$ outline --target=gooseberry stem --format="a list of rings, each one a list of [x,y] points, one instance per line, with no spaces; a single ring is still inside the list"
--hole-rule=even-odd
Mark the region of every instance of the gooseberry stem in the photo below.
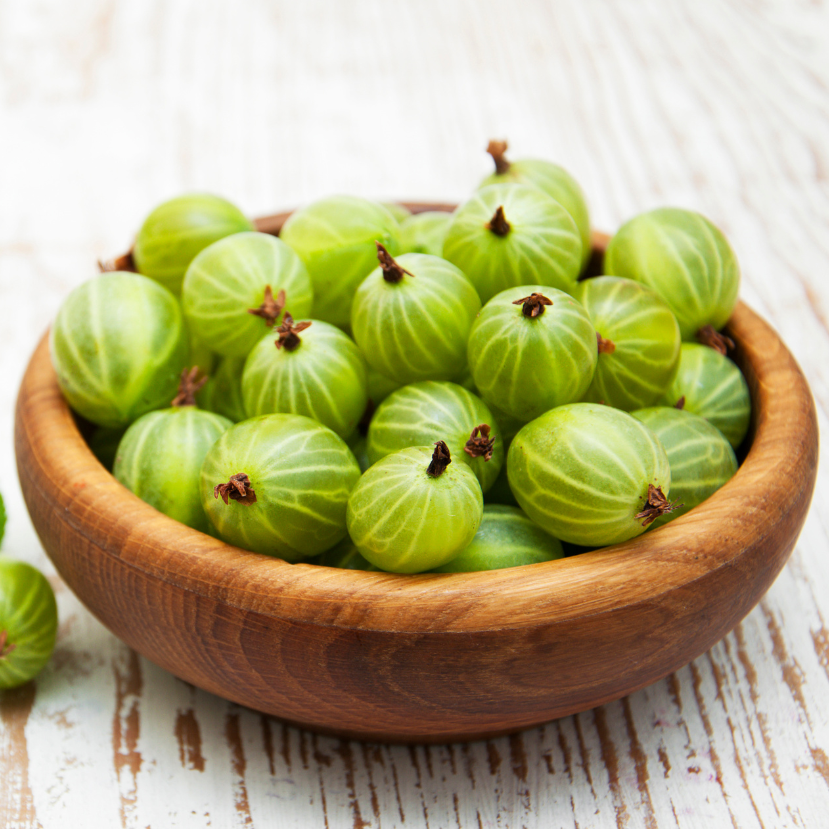
[[[677,401],[674,405],[674,409],[675,408],[679,410],[683,410],[686,402],[686,398],[683,394]]]
[[[506,236],[511,231],[511,226],[506,219],[503,206],[499,206],[496,210],[491,220],[484,227],[500,237]]]
[[[171,407],[196,406],[196,401],[195,394],[204,386],[208,379],[207,375],[204,375],[198,380],[199,366],[193,366],[189,371],[186,368],[182,370],[177,396],[171,401]]]
[[[491,156],[495,164],[496,175],[504,175],[509,171],[511,164],[505,159],[505,153],[508,148],[508,143],[504,140],[490,140],[487,147],[487,151]]]
[[[729,350],[735,349],[735,342],[729,337],[717,331],[710,325],[705,325],[696,332],[696,339],[702,344],[710,347],[724,356],[726,356]]]
[[[255,491],[251,487],[251,482],[249,476],[245,473],[236,473],[230,477],[228,482],[214,487],[214,498],[218,499],[220,495],[227,506],[230,498],[231,499],[240,503],[249,505],[257,502]]]
[[[536,318],[543,314],[546,306],[552,306],[553,302],[542,294],[535,292],[530,295],[512,302],[515,305],[522,305],[522,312],[525,317],[532,318]]]
[[[487,424],[482,424],[477,426],[473,429],[470,437],[464,447],[464,452],[473,458],[483,457],[485,462],[491,460],[495,438],[490,438],[491,427]]]
[[[612,354],[616,349],[616,345],[612,340],[603,338],[597,331],[596,334],[599,354]]]
[[[634,517],[637,519],[643,519],[642,526],[647,527],[661,515],[671,512],[679,507],[684,505],[668,501],[661,488],[648,484],[648,494],[643,509]]]
[[[311,326],[312,322],[308,321],[298,323],[294,323],[292,316],[286,311],[282,324],[277,329],[278,337],[274,344],[278,350],[283,347],[288,351],[294,351],[301,343],[301,339],[298,335],[298,333],[305,330]]]
[[[286,295],[284,290],[280,290],[276,299],[273,296],[271,285],[265,287],[263,302],[258,308],[251,308],[247,309],[248,313],[261,317],[269,328],[273,326],[284,308],[286,303]]]
[[[434,444],[436,448],[433,453],[431,462],[427,468],[427,474],[432,477],[438,477],[443,474],[446,468],[451,462],[451,458],[449,449],[446,443],[441,440]]]
[[[6,630],[0,631],[0,660],[11,654],[15,650],[16,646],[14,643],[8,643],[8,633]]]
[[[138,272],[133,258],[132,249],[126,253],[109,260],[102,261],[99,258],[98,263],[99,271],[103,273],[117,271]]]
[[[378,251],[377,257],[383,272],[383,277],[385,281],[394,284],[398,283],[403,279],[404,275],[415,276],[411,272],[401,267],[388,252],[386,248],[381,243],[376,241],[375,243]]]

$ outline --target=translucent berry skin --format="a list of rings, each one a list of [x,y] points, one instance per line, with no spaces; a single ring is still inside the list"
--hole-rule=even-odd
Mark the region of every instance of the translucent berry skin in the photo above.
[[[266,287],[270,287],[274,299],[284,290],[286,299],[285,310],[295,318],[306,318],[310,316],[313,304],[313,290],[307,270],[296,253],[281,240],[265,233],[250,232],[236,234],[214,243],[200,252],[187,269],[182,288],[182,307],[189,327],[219,355],[233,357],[245,357],[269,329],[265,319],[248,312],[263,305]],[[283,318],[280,313],[276,325]]]
[[[102,274],[74,289],[61,306],[50,335],[51,358],[61,390],[72,408],[88,420],[98,425],[113,428],[124,427],[146,412],[168,406],[177,393],[179,377],[188,353],[188,342],[178,303],[172,295],[152,280],[134,273],[112,272]]]
[[[54,593],[46,577],[33,567],[23,562],[0,558],[0,635],[7,634],[1,650],[5,650],[5,655],[0,656],[0,690],[13,688],[24,684],[36,676],[47,663],[53,651],[57,635],[58,615]]]
[[[465,462],[477,476],[483,492],[487,491],[499,474],[505,455],[505,450],[495,418],[483,401],[459,385],[448,382],[427,381],[406,386],[390,395],[377,409],[369,425],[367,446],[369,463],[373,464],[388,455],[413,446],[433,445],[437,440],[444,440],[448,444],[453,462]],[[487,461],[483,456],[473,457],[463,450],[475,427],[483,424],[491,426],[490,438],[494,439],[491,458]]]
[[[285,347],[276,349],[274,334],[266,334],[248,356],[242,377],[242,395],[246,414],[250,417],[273,413],[297,414],[312,418],[344,438],[350,437],[364,413],[368,399],[366,367],[362,354],[352,340],[335,326],[315,320],[300,335],[301,342],[293,351]]]
[[[399,225],[389,211],[378,203],[352,196],[335,196],[315,202],[291,215],[281,230],[280,238],[300,256],[310,275],[314,292],[314,318],[345,328],[349,326],[354,292],[363,280],[377,265],[377,251],[375,242],[379,242],[394,256],[398,251]]]
[[[730,317],[737,301],[740,278],[739,267],[734,253],[722,232],[706,218],[696,212],[674,208],[660,208],[637,216],[623,225],[611,240],[605,253],[604,268],[606,273],[633,279],[651,287],[666,301],[677,318],[683,341],[693,341],[698,330],[707,324],[720,330]]]
[[[246,419],[241,387],[245,358],[228,358],[221,359],[213,372],[208,378],[207,382],[197,394],[196,399],[200,408],[223,416],[234,422],[239,422]]]
[[[573,176],[560,166],[551,162],[539,159],[522,159],[509,163],[508,171],[502,174],[494,173],[483,180],[480,187],[501,183],[518,183],[536,187],[560,203],[572,217],[578,229],[582,245],[581,265],[583,267],[590,255],[592,249],[589,211],[583,190]]]
[[[222,539],[241,548],[294,561],[321,554],[342,540],[346,534],[346,506],[349,495],[360,476],[360,469],[346,443],[329,429],[306,417],[295,415],[278,414],[254,418],[232,426],[221,436],[208,453],[202,468],[200,488],[204,510]],[[214,487],[227,482],[231,476],[239,473],[248,475],[257,500],[252,505],[214,497]]]
[[[403,205],[395,202],[381,202],[380,204],[390,213],[399,224],[401,224],[412,215],[411,211]]]
[[[457,556],[448,563],[432,571],[446,573],[494,570],[539,563],[564,558],[561,542],[549,535],[527,517],[520,509],[509,506],[485,504],[482,521],[478,531],[471,543]]]
[[[652,405],[664,394],[675,374],[679,363],[681,339],[679,327],[670,308],[654,291],[632,280],[608,275],[581,281],[572,294],[584,306],[598,334],[613,343],[613,351],[599,352],[597,366],[591,383],[583,399],[589,402],[599,402],[628,411]]]
[[[434,447],[410,447],[385,457],[366,471],[349,498],[347,516],[348,532],[361,554],[371,563],[385,571],[400,573],[423,572],[445,564],[462,551],[474,539],[483,515],[483,498],[477,478],[467,465],[453,461],[438,478],[427,475]]]
[[[596,547],[622,542],[643,533],[642,519],[635,518],[646,502],[649,484],[660,488],[667,498],[670,490],[671,471],[665,450],[650,430],[630,415],[608,406],[590,403],[576,403],[554,409],[524,426],[514,439],[508,453],[509,484],[519,504],[531,519],[556,538],[579,545]]]
[[[682,343],[679,366],[673,381],[657,404],[674,407],[681,398],[685,397],[683,409],[703,417],[720,430],[734,449],[740,446],[748,430],[751,412],[751,400],[747,383],[740,370],[730,359],[711,348],[700,344]]]
[[[200,471],[208,451],[223,432],[234,424],[228,419],[192,406],[182,406],[149,413],[141,417],[128,428],[118,447],[113,468],[114,477],[136,495],[164,514],[194,529],[208,533],[208,521],[201,504],[200,489]]]
[[[473,378],[482,398],[510,417],[525,423],[551,409],[580,399],[589,387],[597,361],[596,334],[587,312],[579,302],[564,292],[538,285],[525,285],[503,291],[486,304],[476,319],[469,336],[468,359]],[[552,301],[539,316],[533,318],[523,315],[522,306],[513,302],[539,292]]]
[[[193,258],[203,249],[218,240],[235,233],[254,230],[253,225],[238,208],[224,199],[211,194],[189,194],[174,198],[159,205],[148,215],[138,233],[133,250],[133,258],[138,271],[162,284],[177,296],[180,292],[184,275]]]
[[[402,387],[400,383],[381,374],[368,365],[367,368],[367,375],[368,395],[374,406],[377,406],[393,392]]]
[[[438,257],[421,254],[404,254],[396,258],[398,266],[412,273],[395,283],[386,281],[380,266],[370,273],[357,290],[352,311],[352,329],[356,342],[371,367],[382,374],[404,385],[423,380],[453,380],[462,374],[466,366],[466,345],[473,322],[481,304],[475,289],[459,269]]]
[[[445,237],[453,214],[440,211],[426,211],[409,217],[401,222],[400,239],[400,253],[418,253],[441,256]]]
[[[567,291],[575,286],[581,266],[582,243],[575,222],[564,207],[537,188],[516,184],[499,184],[483,188],[455,211],[444,242],[443,257],[460,268],[472,283],[484,303],[505,289],[522,285],[542,285]],[[504,215],[511,228],[505,235],[501,236],[486,228],[499,207],[503,207]]]
[[[738,469],[737,459],[731,446],[719,430],[703,418],[690,412],[669,407],[651,407],[632,412],[632,416],[644,423],[659,439],[666,451],[671,469],[671,500],[676,502],[677,508],[673,511],[657,518],[649,527],[654,529],[684,514],[704,501],[731,479]]]

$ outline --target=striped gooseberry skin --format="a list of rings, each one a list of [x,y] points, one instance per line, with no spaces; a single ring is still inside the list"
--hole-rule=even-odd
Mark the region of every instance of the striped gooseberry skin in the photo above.
[[[670,308],[654,291],[632,280],[613,276],[602,276],[580,282],[572,294],[584,306],[598,334],[613,343],[612,350],[599,351],[595,374],[583,398],[586,402],[599,402],[628,411],[652,405],[664,394],[676,372],[679,361],[681,339],[679,327]]]
[[[394,218],[400,225],[407,219],[412,216],[412,212],[402,204],[394,202],[385,202],[379,202]]]
[[[738,296],[740,273],[736,258],[726,238],[719,229],[699,213],[677,208],[660,208],[635,217],[622,226],[610,242],[605,252],[604,269],[606,273],[633,279],[649,286],[665,300],[677,318],[683,341],[692,341],[700,328],[710,324],[716,331],[723,327],[733,312]]]
[[[370,571],[379,571],[380,569],[363,557],[350,537],[346,536],[339,544],[324,553],[313,562],[318,565],[343,569]]]
[[[481,488],[475,475],[467,465],[453,460],[437,478],[427,474],[434,446],[408,448],[383,458],[365,472],[349,498],[347,514],[348,532],[361,554],[370,562],[382,570],[399,573],[423,572],[445,564],[464,549],[473,539],[481,522],[483,507]]]
[[[564,207],[539,189],[519,184],[497,184],[481,189],[455,211],[444,242],[443,257],[461,269],[472,283],[484,304],[498,293],[514,286],[537,284],[568,291],[575,286],[581,266],[582,243],[575,222]],[[503,236],[487,228],[499,206],[503,212],[510,229]]]
[[[185,273],[192,260],[200,251],[216,241],[232,234],[254,230],[253,224],[236,206],[224,199],[210,194],[187,194],[167,201],[158,206],[148,215],[138,233],[132,252],[137,271],[159,282],[176,295],[180,293]]]
[[[286,346],[276,349],[274,334],[266,334],[248,355],[243,372],[241,388],[245,412],[250,417],[274,413],[297,414],[312,418],[344,438],[352,434],[365,411],[368,398],[365,360],[354,342],[337,327],[314,319],[308,328],[301,332],[300,343],[293,351]]]
[[[573,176],[560,166],[542,159],[521,159],[509,163],[509,169],[503,174],[493,173],[482,181],[480,187],[503,183],[518,183],[538,188],[558,202],[564,207],[573,219],[577,227],[582,245],[581,266],[583,267],[590,255],[592,249],[589,211],[583,190]]]
[[[531,519],[556,538],[582,546],[602,546],[625,541],[646,531],[637,517],[647,501],[649,485],[658,486],[667,497],[671,483],[671,471],[665,450],[650,430],[630,415],[617,409],[595,403],[574,403],[551,410],[523,427],[513,440],[508,455],[509,484],[520,506]]]
[[[0,638],[5,632],[5,639],[0,641],[0,690],[13,688],[23,684],[36,676],[48,661],[54,648],[57,633],[58,615],[54,593],[45,576],[27,563],[1,558],[0,563]]]
[[[378,267],[367,276],[357,290],[352,310],[352,329],[356,342],[372,368],[404,385],[424,380],[452,380],[463,374],[466,364],[466,345],[473,322],[482,304],[473,286],[459,269],[439,257],[411,253],[397,257],[396,264],[413,275],[405,274],[399,282],[389,282],[384,277],[382,268]]]
[[[432,572],[469,572],[502,569],[555,560],[564,557],[561,542],[551,536],[530,520],[522,510],[510,506],[485,504],[482,521],[478,531],[469,546],[447,564],[437,568]]]
[[[677,505],[674,511],[658,517],[650,526],[656,528],[684,514],[707,499],[733,477],[738,467],[737,459],[731,446],[719,430],[703,418],[690,412],[669,407],[651,407],[632,412],[632,416],[644,423],[658,438],[666,451],[671,469],[671,498]]]
[[[228,357],[245,357],[269,329],[266,319],[248,312],[263,305],[267,286],[275,299],[284,290],[286,301],[285,310],[295,318],[307,318],[311,313],[313,302],[313,290],[307,270],[296,253],[281,240],[265,233],[245,232],[221,239],[203,250],[193,259],[185,274],[182,291],[182,306],[187,324],[200,340],[209,344],[213,352]],[[273,324],[283,319],[281,312]]]
[[[427,381],[406,386],[391,394],[378,408],[374,414],[368,428],[368,460],[371,465],[390,454],[412,446],[434,445],[437,440],[444,440],[448,445],[453,462],[464,462],[474,471],[484,493],[494,483],[503,464],[505,450],[497,424],[485,402],[456,383]],[[484,456],[473,457],[463,450],[476,427],[485,424],[491,428],[489,438],[494,439],[491,458],[487,461]]]
[[[220,360],[213,373],[209,375],[206,383],[197,393],[196,398],[198,406],[204,410],[218,414],[234,422],[239,422],[246,419],[241,387],[242,377],[246,357],[227,357]]]
[[[374,406],[377,406],[384,400],[394,391],[401,388],[401,384],[396,381],[385,376],[368,365],[367,368],[367,378],[368,396]]]
[[[375,242],[380,242],[393,256],[398,252],[399,225],[390,212],[379,203],[353,196],[333,196],[313,203],[293,213],[285,223],[279,237],[298,254],[308,270],[314,290],[314,317],[346,329],[350,324],[352,300],[356,289],[377,264],[377,250]]]
[[[219,437],[232,425],[232,421],[219,415],[190,406],[180,406],[146,414],[134,422],[127,430],[118,447],[113,468],[114,477],[136,495],[164,514],[194,529],[204,532],[209,532],[209,523],[202,506],[200,492],[200,471],[208,451]]]
[[[400,237],[400,253],[418,253],[441,256],[445,237],[453,214],[442,211],[426,211],[411,216],[401,222]]]
[[[682,343],[679,366],[674,379],[657,405],[674,406],[684,397],[683,409],[703,417],[718,429],[735,449],[741,444],[748,430],[751,412],[751,401],[748,385],[740,370],[733,361],[708,346],[692,343]]]
[[[525,285],[503,291],[485,305],[476,319],[468,340],[468,359],[473,378],[482,398],[510,417],[525,423],[551,409],[580,399],[589,387],[597,362],[596,334],[589,316],[581,304],[567,293],[539,285]],[[523,315],[522,306],[514,302],[538,292],[552,301],[538,317],[530,317]]]
[[[89,421],[104,427],[124,427],[146,412],[169,405],[178,390],[179,376],[188,354],[188,344],[179,304],[173,296],[154,281],[134,273],[112,272],[99,275],[74,289],[61,306],[50,334],[50,352],[60,388],[72,408]]]
[[[275,414],[250,419],[229,428],[210,449],[202,467],[200,488],[203,508],[222,539],[241,548],[294,561],[321,554],[342,540],[346,534],[346,507],[350,493],[360,477],[360,469],[346,443],[330,430],[309,418],[297,415]],[[256,496],[256,503],[242,503],[231,498],[226,505],[221,497],[214,497],[214,487],[229,482],[230,476],[247,473]]]

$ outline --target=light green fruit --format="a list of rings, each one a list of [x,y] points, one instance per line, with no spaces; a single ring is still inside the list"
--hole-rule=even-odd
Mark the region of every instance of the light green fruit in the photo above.
[[[632,416],[644,423],[659,439],[666,451],[671,469],[671,500],[677,505],[673,511],[659,517],[650,526],[656,528],[684,514],[704,501],[731,479],[738,469],[737,459],[731,446],[720,431],[710,423],[697,415],[670,407],[653,407],[632,412]]]
[[[436,478],[426,473],[433,456],[434,447],[413,447],[385,457],[366,471],[349,498],[347,516],[348,532],[362,556],[382,570],[400,573],[418,573],[443,565],[460,553],[474,539],[483,515],[483,498],[477,478],[466,464],[453,462]]]
[[[400,253],[420,253],[441,256],[445,237],[452,219],[452,213],[440,211],[427,211],[407,217],[401,224],[400,247]]]
[[[218,361],[217,355],[210,349],[208,345],[197,338],[190,327],[186,325],[188,336],[188,350],[187,367],[198,367],[198,372],[199,376],[205,375],[211,376],[215,368]]]
[[[296,318],[307,318],[311,313],[313,302],[313,290],[308,272],[297,254],[281,240],[265,233],[251,232],[237,234],[214,243],[200,252],[187,269],[182,288],[182,304],[185,317],[191,329],[219,355],[231,357],[245,357],[274,323],[281,321],[283,314],[267,319],[249,312],[263,306],[268,287],[275,301],[284,290],[286,311]]]
[[[390,454],[412,446],[432,445],[439,439],[447,443],[454,461],[466,463],[475,472],[484,493],[493,484],[503,464],[505,449],[497,424],[486,404],[479,398],[455,383],[427,381],[406,386],[391,394],[377,409],[369,425],[368,434],[368,459],[371,464]],[[476,447],[482,447],[480,434],[475,435],[479,440],[470,442],[474,430],[481,425],[489,427],[488,438],[493,441],[489,461]],[[468,443],[472,454],[464,450]]]
[[[139,272],[159,282],[175,294],[179,294],[185,273],[192,260],[200,251],[216,241],[232,234],[254,230],[253,225],[238,208],[224,199],[210,194],[189,194],[166,201],[154,209],[145,220],[137,236],[133,250],[133,259]]]
[[[211,448],[202,467],[200,488],[203,508],[222,539],[241,548],[294,561],[324,553],[346,536],[346,507],[349,495],[360,476],[360,469],[346,443],[329,429],[306,417],[280,414],[249,419],[228,429]],[[255,503],[245,503],[229,498],[227,504],[214,495],[214,488],[229,481],[230,477],[240,473],[247,474],[256,497]]]
[[[731,315],[737,300],[740,278],[739,266],[729,243],[720,230],[707,219],[696,212],[674,208],[660,208],[637,216],[623,225],[611,240],[605,253],[604,268],[606,273],[634,279],[652,288],[666,301],[677,318],[683,341],[693,341],[700,328],[709,325],[718,330],[723,327]]]
[[[400,383],[385,376],[375,370],[369,365],[367,368],[367,376],[368,396],[375,408],[392,393],[401,387]]]
[[[102,274],[84,283],[70,293],[60,309],[50,335],[51,358],[61,390],[72,408],[88,420],[100,426],[112,428],[124,427],[146,412],[169,405],[176,394],[180,375],[187,356],[188,345],[179,305],[173,296],[152,280],[134,273],[112,272]]]
[[[484,303],[500,292],[515,286],[538,285],[569,291],[575,286],[580,269],[582,245],[575,222],[563,206],[536,188],[518,184],[498,184],[481,189],[457,209],[447,232],[443,249],[443,257],[460,268],[474,286]],[[500,225],[496,220],[496,212],[501,208],[507,225]]]
[[[404,254],[385,267],[378,267],[368,275],[357,290],[352,311],[352,328],[355,340],[370,366],[385,376],[404,384],[425,380],[454,380],[464,372],[466,365],[466,344],[473,321],[480,308],[480,301],[475,290],[460,270],[438,257],[421,254]]]
[[[526,422],[555,407],[579,400],[590,384],[597,361],[596,334],[587,312],[579,302],[564,292],[538,285],[512,288],[497,295],[484,306],[474,323],[468,340],[468,360],[475,384],[485,401],[516,420]],[[523,305],[514,303],[536,293],[551,301],[537,317],[526,316]]]
[[[398,252],[399,225],[389,211],[378,203],[352,196],[334,196],[316,202],[292,214],[281,229],[280,238],[300,256],[310,275],[314,293],[314,317],[340,327],[349,327],[352,300],[357,287],[376,266],[377,251],[375,242],[380,242],[393,256]]]
[[[735,450],[741,444],[748,430],[751,412],[751,400],[747,383],[740,370],[730,359],[711,348],[700,344],[682,343],[679,366],[673,381],[657,405],[674,406],[684,397],[683,409],[703,417],[719,429]]]
[[[315,320],[298,335],[300,342],[294,348],[287,344],[279,348],[274,347],[277,340],[273,334],[266,334],[247,357],[242,378],[242,393],[245,411],[249,417],[273,413],[295,414],[310,417],[345,438],[351,435],[365,412],[368,399],[365,361],[355,343],[335,326]]]
[[[342,541],[330,550],[324,553],[314,563],[318,565],[343,569],[370,571],[379,571],[380,569],[363,557],[350,537],[346,536]]]
[[[485,504],[512,506],[517,507],[518,503],[509,486],[508,479],[508,469],[505,457],[505,462],[498,476],[493,484],[484,495],[484,500]]]
[[[515,418],[505,412],[489,401],[488,405],[499,426],[503,441],[507,448],[515,436],[525,423],[526,421]]]
[[[145,414],[128,428],[118,447],[113,468],[114,477],[140,498],[164,514],[194,529],[208,533],[208,521],[203,509],[200,494],[200,471],[208,451],[216,441],[233,423],[227,418],[186,405]]]
[[[46,577],[33,567],[23,562],[0,559],[0,690],[17,687],[31,680],[43,669],[53,652],[57,634],[58,616],[54,593]]]
[[[643,518],[637,518],[647,504],[649,485],[660,488],[664,497],[670,495],[671,471],[665,450],[650,430],[628,414],[610,407],[591,403],[576,403],[553,409],[522,428],[511,444],[508,455],[509,484],[519,504],[531,519],[556,538],[582,546],[600,546],[623,542],[644,532]]]
[[[412,215],[411,211],[403,205],[395,202],[381,202],[380,204],[392,215],[399,224],[401,224]]]
[[[239,422],[247,418],[244,408],[241,385],[245,361],[245,357],[237,358],[226,357],[220,360],[215,370],[208,378],[207,382],[197,394],[196,399],[199,406],[203,409],[223,416],[234,422]]]
[[[498,146],[502,142],[492,142],[489,149],[496,163],[496,172],[485,178],[479,186],[484,187],[492,184],[513,182],[537,187],[562,205],[574,220],[578,228],[582,246],[582,268],[589,258],[592,249],[589,212],[583,190],[573,176],[560,166],[542,159],[523,159],[509,163],[503,156],[507,145]]]
[[[561,542],[552,537],[535,524],[517,507],[486,504],[484,508],[482,521],[478,531],[470,545],[448,563],[433,571],[445,573],[495,570],[544,562],[564,558]]]
[[[365,472],[372,464],[369,458],[367,437],[361,434],[358,429],[351,438],[347,440],[349,447],[354,455],[361,470],[361,472]]]
[[[652,405],[664,394],[676,372],[679,361],[681,339],[678,324],[668,305],[652,290],[632,280],[610,276],[602,276],[580,282],[572,294],[585,307],[596,330],[601,337],[597,366],[591,383],[583,399],[590,402],[600,402],[627,411]]]

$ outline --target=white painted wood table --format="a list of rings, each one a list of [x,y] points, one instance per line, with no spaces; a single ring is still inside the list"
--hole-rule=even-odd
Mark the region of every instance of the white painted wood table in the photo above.
[[[17,484],[11,440],[13,399],[28,356],[67,292],[94,273],[94,260],[122,251],[146,212],[164,198],[189,190],[215,190],[257,216],[335,192],[397,198],[459,200],[488,172],[487,138],[508,136],[517,156],[538,155],[560,161],[584,184],[597,227],[611,230],[635,213],[665,203],[700,209],[725,229],[745,272],[741,296],[779,330],[809,377],[824,430],[829,410],[829,7],[805,0],[648,2],[451,0],[323,2],[141,2],[4,0],[0,5],[0,303],[4,338],[0,361],[0,484],[10,516],[3,554],[31,562],[51,575],[62,617],[54,660],[36,682],[0,696],[0,827],[432,827],[820,827],[829,825],[829,466],[822,459],[813,507],[791,561],[757,609],[711,651],[668,678],[625,699],[509,738],[446,747],[388,747],[316,737],[189,687],[126,648],[95,621],[54,574],[29,523]]]

